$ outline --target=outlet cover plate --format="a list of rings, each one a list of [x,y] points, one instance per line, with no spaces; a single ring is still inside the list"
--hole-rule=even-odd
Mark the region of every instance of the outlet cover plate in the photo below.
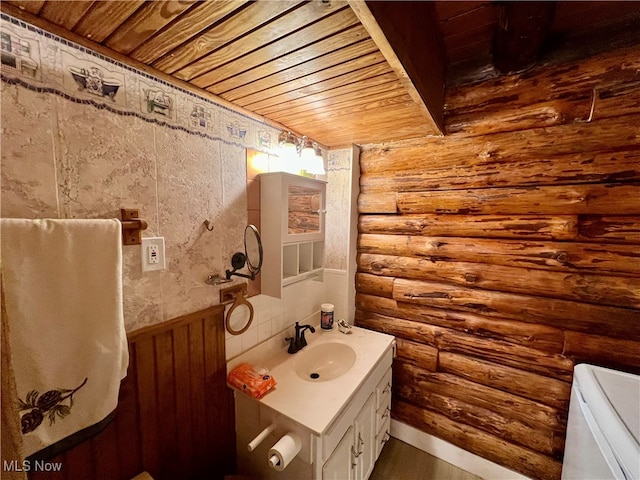
[[[165,270],[165,244],[164,237],[149,237],[147,238],[142,238],[141,246],[142,268],[142,272],[161,270]],[[154,246],[156,247],[156,263],[151,263],[150,260],[149,247]]]

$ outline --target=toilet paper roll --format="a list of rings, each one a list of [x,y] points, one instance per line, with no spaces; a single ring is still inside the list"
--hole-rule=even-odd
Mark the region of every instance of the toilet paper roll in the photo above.
[[[289,432],[280,439],[268,452],[267,459],[269,466],[277,471],[283,471],[301,450],[302,444],[301,440],[298,434],[294,432]]]

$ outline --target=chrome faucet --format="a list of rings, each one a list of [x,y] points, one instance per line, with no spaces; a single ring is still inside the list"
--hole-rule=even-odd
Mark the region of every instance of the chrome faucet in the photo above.
[[[295,337],[289,337],[284,339],[290,342],[288,350],[288,353],[293,354],[297,352],[306,346],[307,342],[305,338],[305,332],[307,329],[311,331],[311,333],[315,333],[315,328],[310,325],[300,325],[297,321],[295,324]]]

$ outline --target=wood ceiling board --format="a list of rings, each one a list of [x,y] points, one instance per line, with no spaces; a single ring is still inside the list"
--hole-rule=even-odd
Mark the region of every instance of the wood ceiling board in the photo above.
[[[173,22],[163,31],[136,48],[129,56],[144,63],[150,64],[213,25],[229,14],[243,7],[246,2],[237,0],[219,0],[217,1],[206,1],[198,4],[191,9],[188,15],[183,16]]]
[[[393,82],[382,89],[378,88],[363,89],[360,95],[356,96],[350,96],[346,98],[334,98],[316,102],[307,106],[308,108],[289,109],[276,114],[272,114],[273,117],[278,118],[281,123],[288,124],[296,121],[300,119],[311,119],[319,117],[317,111],[321,111],[323,115],[331,116],[335,113],[341,114],[345,112],[362,108],[378,108],[383,105],[402,103],[407,102],[410,98],[399,82]]]
[[[96,42],[102,42],[110,35],[137,10],[140,6],[144,4],[144,0],[127,0],[123,1],[98,1],[94,2],[91,8],[76,25],[73,29],[74,32]]]
[[[448,37],[471,31],[486,25],[497,25],[499,14],[499,10],[497,6],[493,4],[486,4],[482,6],[466,12],[444,22],[439,22],[439,27],[445,41]]]
[[[305,27],[310,19],[322,18],[338,10],[338,3],[329,5],[313,2],[303,4],[303,5],[240,38],[174,73],[177,76],[186,80],[192,80],[228,62],[234,61],[244,55],[273,42],[277,44],[279,39],[288,35],[293,31]],[[267,61],[269,57],[263,60]]]
[[[194,84],[203,88],[210,88],[215,92],[221,92],[230,90],[230,88],[217,86],[221,81],[230,80],[258,65],[263,72],[268,70],[267,74],[256,78],[262,78],[267,75],[316,59],[331,52],[350,45],[360,40],[368,38],[366,31],[362,27],[358,28],[358,22],[348,8],[325,18],[277,41],[254,50],[246,55],[191,80]],[[339,40],[343,41],[341,46]]]
[[[328,90],[296,99],[287,101],[287,102],[260,109],[262,115],[268,116],[284,110],[293,111],[299,107],[303,107],[317,101],[323,100],[336,99],[340,97],[348,98],[361,95],[361,92],[369,88],[380,86],[383,88],[388,88],[390,82],[399,82],[394,73],[389,73],[369,78]]]
[[[364,117],[360,114],[351,114],[341,117],[337,116],[309,124],[305,122],[289,125],[293,128],[302,131],[313,131],[315,140],[322,143],[330,148],[336,148],[348,146],[354,144],[376,144],[417,138],[421,138],[434,135],[431,126],[425,123],[421,123],[414,121],[420,114],[414,103],[410,105],[384,107]]]
[[[38,14],[47,20],[68,30],[73,30],[73,28],[84,15],[91,7],[94,2],[90,1],[82,1],[84,2],[60,0],[55,2],[47,1]]]
[[[249,5],[211,30],[204,32],[196,38],[182,45],[166,55],[153,62],[152,66],[166,73],[171,74],[224,46],[241,36],[248,30],[254,29],[293,8],[299,2],[291,0],[292,1],[260,2],[253,2]]]
[[[106,41],[106,45],[110,48],[126,55],[132,51],[145,41],[151,37],[173,20],[183,13],[193,5],[195,1],[189,0],[182,0],[178,1],[157,1],[147,2],[140,8],[119,27],[114,32]]]
[[[418,107],[424,120],[431,123],[434,133],[444,133],[444,81],[445,57],[441,40],[438,36],[432,4],[425,2],[366,2],[352,0],[350,4],[356,14],[380,49],[385,58],[397,75]],[[402,4],[402,11],[397,7]]]
[[[20,9],[32,14],[37,15],[45,4],[45,0],[4,0],[8,3]]]
[[[443,23],[451,20],[460,15],[466,14],[470,11],[480,8],[487,5],[491,5],[491,2],[483,1],[436,1],[434,4],[437,18],[439,22]]]
[[[336,76],[335,68],[339,68],[346,63],[353,64],[354,60],[376,53],[377,49],[372,40],[368,39],[316,59],[276,73],[229,91],[220,94],[226,98],[235,99],[242,98],[258,92],[267,91],[272,88],[282,86],[286,88],[289,83],[299,79],[310,78],[313,74],[318,75],[320,79]],[[374,62],[378,59],[372,56]]]
[[[342,80],[345,84],[348,83],[348,76],[354,71],[365,67],[384,62],[384,58],[380,52],[375,52],[335,66],[328,69],[305,76],[273,87],[238,98],[233,95],[227,94],[221,96],[240,105],[246,105],[262,99],[280,95],[287,92],[298,90],[334,77],[343,77]]]
[[[356,70],[351,71],[344,75],[327,79],[308,86],[267,98],[260,98],[250,105],[250,110],[258,112],[265,108],[276,105],[285,105],[290,101],[331,90],[337,88],[350,85],[363,80],[381,75],[392,74],[396,78],[395,74],[384,60],[379,63]]]
[[[205,87],[218,94],[222,93],[252,82],[277,72],[312,60],[338,49],[349,46],[360,41],[367,39],[368,35],[360,24],[307,46],[297,49],[285,55],[262,64],[257,63],[265,57],[262,52],[257,51],[247,55],[235,62],[230,63],[216,70],[224,80]],[[253,68],[245,69],[244,65],[259,65]],[[233,74],[234,69],[242,73]],[[260,58],[253,58],[254,55]]]
[[[325,108],[321,111],[310,114],[299,115],[292,117],[285,115],[280,116],[276,115],[274,117],[280,119],[279,121],[284,124],[292,124],[307,123],[311,124],[329,120],[335,117],[345,117],[351,115],[362,115],[363,120],[369,114],[376,113],[380,109],[394,107],[412,106],[412,98],[405,92],[402,91],[389,97],[382,95],[376,96],[372,99],[358,104],[343,104],[332,107]]]

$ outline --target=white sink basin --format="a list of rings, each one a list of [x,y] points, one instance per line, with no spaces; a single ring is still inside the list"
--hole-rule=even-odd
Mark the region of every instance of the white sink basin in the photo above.
[[[350,370],[356,361],[356,351],[350,346],[344,343],[332,342],[320,344],[316,346],[305,348],[297,354],[295,369],[297,375],[304,380],[312,382],[320,382],[333,380],[341,376]]]

